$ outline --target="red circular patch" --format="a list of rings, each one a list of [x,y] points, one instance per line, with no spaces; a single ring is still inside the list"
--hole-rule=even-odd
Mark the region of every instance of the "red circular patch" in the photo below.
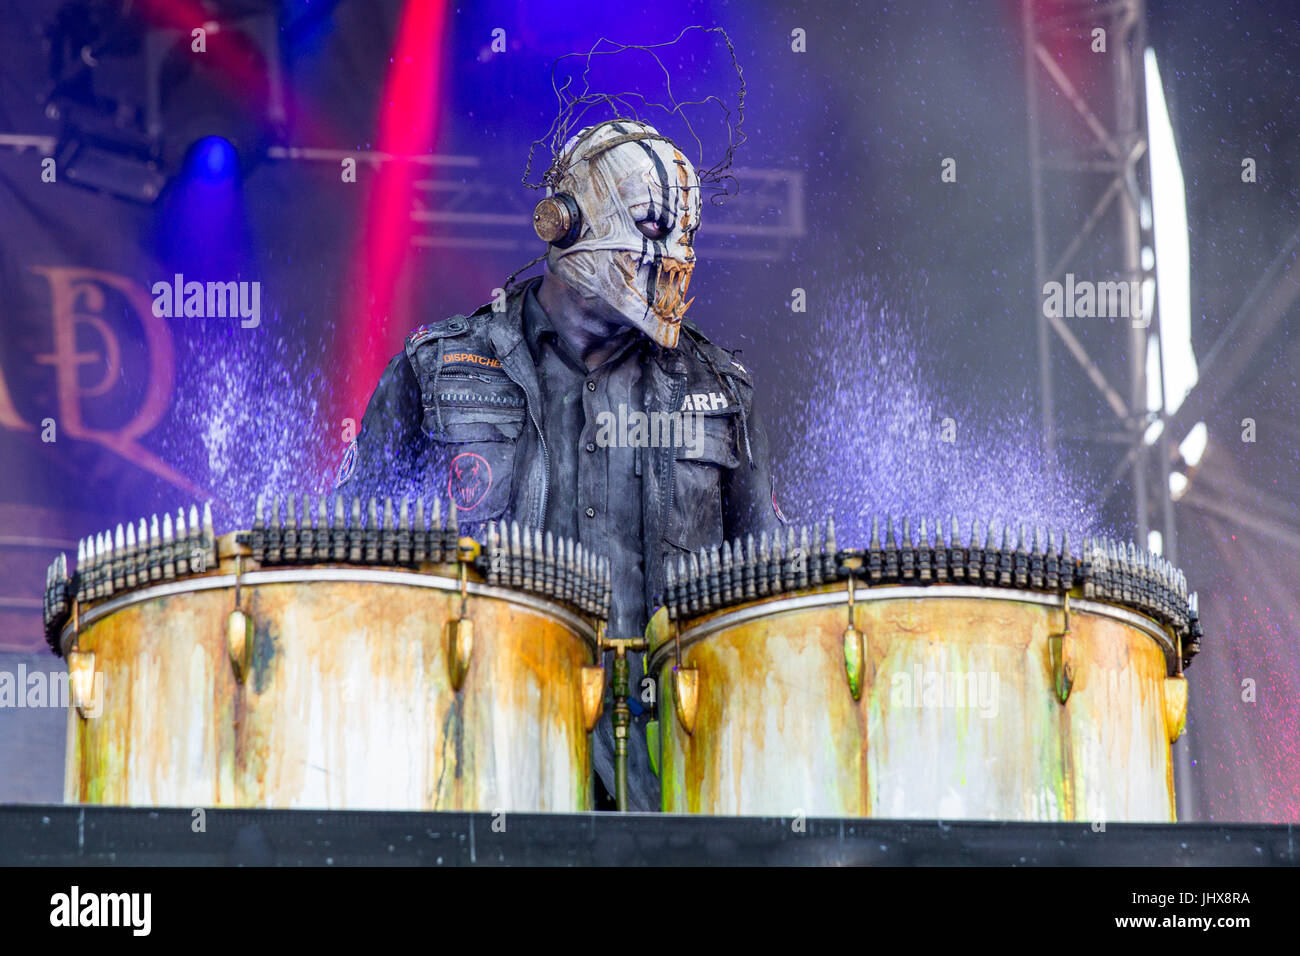
[[[465,452],[452,459],[449,469],[448,491],[450,499],[455,503],[459,511],[466,512],[470,511],[480,503],[489,491],[492,483],[492,474],[490,466],[483,457],[475,453]]]

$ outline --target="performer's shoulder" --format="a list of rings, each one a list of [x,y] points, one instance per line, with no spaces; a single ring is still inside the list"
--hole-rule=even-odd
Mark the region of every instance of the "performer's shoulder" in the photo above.
[[[739,356],[741,350],[731,350],[711,341],[694,322],[684,319],[682,323],[683,330],[692,340],[700,351],[706,355],[718,368],[720,372],[730,375],[752,385],[752,376],[749,370],[742,362]]]
[[[461,336],[468,332],[486,327],[490,322],[493,314],[490,302],[467,315],[459,314],[448,317],[439,321],[421,324],[411,331],[405,339],[405,349],[409,352],[432,340]]]

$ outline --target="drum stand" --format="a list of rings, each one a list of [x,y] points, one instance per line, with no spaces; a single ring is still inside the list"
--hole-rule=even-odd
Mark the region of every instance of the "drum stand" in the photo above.
[[[628,702],[630,694],[630,666],[627,655],[627,651],[645,651],[649,645],[645,638],[613,639],[605,637],[603,627],[598,634],[598,655],[602,656],[607,649],[615,652],[612,685],[614,704],[611,718],[613,726],[615,751],[615,798],[617,809],[626,813],[627,807],[628,740],[631,721],[631,714]]]

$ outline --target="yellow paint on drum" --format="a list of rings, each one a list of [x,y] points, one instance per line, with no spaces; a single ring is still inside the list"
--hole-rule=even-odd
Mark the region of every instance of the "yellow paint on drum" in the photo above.
[[[698,668],[700,689],[695,732],[681,728],[672,697],[670,646],[655,655],[661,703],[663,808],[667,811],[718,814],[858,816],[892,818],[1124,821],[1174,820],[1173,772],[1162,702],[1166,663],[1165,649],[1134,621],[1076,609],[1065,644],[1075,680],[1066,705],[1056,695],[1047,637],[1062,632],[1063,610],[991,590],[988,597],[939,596],[940,586],[893,597],[885,589],[859,590],[855,620],[868,649],[861,700],[853,700],[846,675],[843,637],[848,615],[843,586],[800,592],[803,597],[822,595],[835,603],[763,613],[745,622],[734,618],[776,602],[760,602],[683,622],[682,666]],[[693,640],[692,630],[720,627]]]
[[[579,668],[591,661],[592,645],[558,614],[471,592],[465,610],[475,626],[469,673],[459,694],[450,687],[445,622],[461,608],[458,592],[362,579],[244,584],[240,604],[255,624],[251,671],[243,685],[236,681],[226,647],[226,618],[235,605],[232,587],[183,591],[117,609],[81,630],[77,647],[95,653],[95,667],[105,678],[100,716],[83,719],[71,708],[65,798],[70,802],[124,805],[371,809],[578,811],[591,808],[590,755],[580,701]]]

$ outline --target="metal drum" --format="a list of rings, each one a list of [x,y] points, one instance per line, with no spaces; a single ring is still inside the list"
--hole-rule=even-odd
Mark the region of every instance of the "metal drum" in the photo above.
[[[1195,596],[1188,600],[1181,574],[1156,557],[1110,541],[1088,541],[1079,557],[1054,536],[996,543],[959,545],[956,533],[913,536],[909,521],[896,542],[890,520],[885,545],[876,533],[868,550],[836,551],[833,534],[803,532],[782,542],[739,542],[671,571],[668,601],[671,620],[652,625],[649,671],[659,678],[658,760],[665,811],[713,814],[1027,820],[1170,821],[1176,817],[1170,744],[1182,732],[1187,697],[1181,668],[1199,646]]]
[[[541,547],[513,562],[517,586],[510,586],[510,566],[492,567],[484,550],[436,516],[428,529],[420,506],[414,526],[405,505],[397,522],[389,505],[382,523],[373,502],[365,522],[355,501],[352,524],[327,518],[280,521],[278,501],[270,525],[260,518],[252,531],[213,539],[209,521],[189,535],[182,525],[105,548],[103,535],[84,547],[77,575],[55,566],[46,613],[69,664],[76,706],[69,715],[65,800],[97,804],[352,809],[577,811],[591,808],[589,719],[583,708],[582,673],[593,657],[607,596],[604,564],[577,551],[577,563],[545,562]]]

